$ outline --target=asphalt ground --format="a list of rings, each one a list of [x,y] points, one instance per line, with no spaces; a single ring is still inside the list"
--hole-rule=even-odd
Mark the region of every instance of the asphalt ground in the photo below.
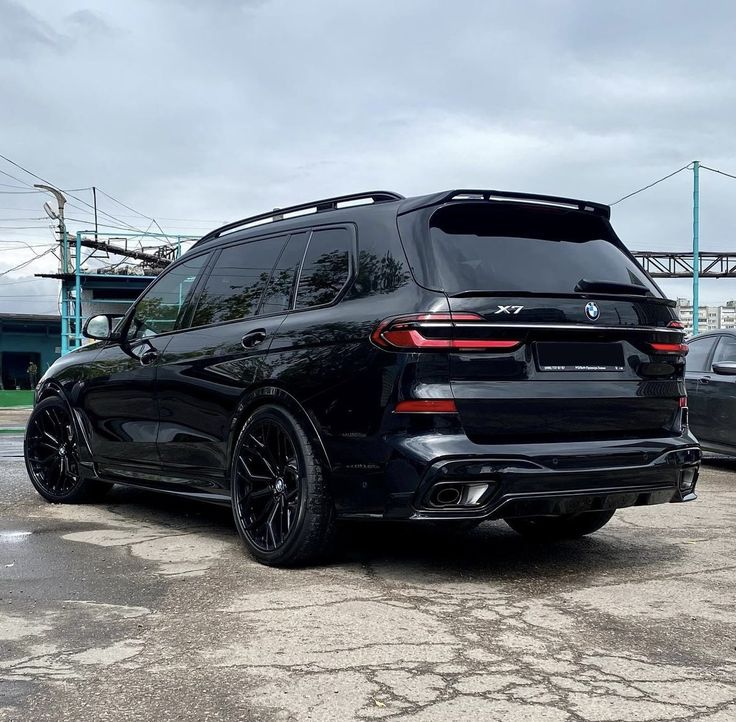
[[[0,720],[156,720],[467,720],[700,720],[734,722],[736,711],[736,462],[711,463],[703,470],[697,503],[623,510],[599,533],[580,541],[541,546],[525,542],[501,522],[485,524],[462,538],[438,530],[370,525],[344,528],[335,560],[319,568],[280,571],[258,565],[244,555],[227,510],[118,487],[99,505],[58,506],[45,503],[33,491],[20,458],[19,437],[0,436]]]

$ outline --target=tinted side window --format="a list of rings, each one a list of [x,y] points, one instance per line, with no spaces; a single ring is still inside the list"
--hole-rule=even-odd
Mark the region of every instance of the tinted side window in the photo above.
[[[249,317],[255,314],[268,279],[286,240],[286,235],[281,237],[252,241],[223,249],[203,287],[191,325],[198,326]]]
[[[696,340],[689,342],[689,350],[686,359],[686,370],[691,372],[710,371],[706,366],[707,361],[711,351],[718,337],[714,336]]]
[[[736,362],[736,337],[729,335],[721,336],[713,359],[713,363],[722,362]]]
[[[287,310],[291,307],[296,276],[303,257],[309,233],[292,234],[272,274],[265,291],[259,312],[261,314],[279,313]]]
[[[352,234],[348,230],[344,229],[330,229],[314,231],[311,236],[300,277],[297,291],[296,308],[302,308],[328,304],[334,301],[347,282],[350,276],[350,257],[353,246]]]
[[[128,330],[128,339],[144,338],[173,330],[177,327],[185,305],[194,287],[197,276],[209,258],[209,254],[202,254],[180,264],[164,274],[152,284],[136,306],[133,318]]]

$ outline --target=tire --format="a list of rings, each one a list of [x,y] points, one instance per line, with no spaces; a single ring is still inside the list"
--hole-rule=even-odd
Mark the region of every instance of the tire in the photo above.
[[[233,512],[236,528],[246,548],[255,560],[269,566],[290,567],[316,563],[328,554],[335,535],[335,509],[325,476],[325,468],[302,423],[288,411],[276,405],[259,406],[245,422],[235,444],[231,468],[231,488]]]
[[[111,488],[112,484],[83,477],[79,451],[79,434],[67,404],[60,397],[51,397],[37,403],[29,419],[24,440],[24,454],[27,471],[34,488],[46,500],[53,503],[79,503],[98,500]]]
[[[552,541],[568,539],[575,539],[596,532],[608,523],[614,514],[615,510],[584,512],[553,517],[544,517],[512,518],[504,520],[512,529],[526,538],[536,541]]]

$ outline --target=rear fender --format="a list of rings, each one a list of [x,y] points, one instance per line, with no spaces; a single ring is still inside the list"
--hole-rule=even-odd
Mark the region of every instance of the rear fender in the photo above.
[[[332,471],[332,466],[320,433],[317,423],[296,398],[282,388],[275,386],[263,386],[247,393],[241,400],[231,421],[228,443],[228,459],[232,462],[234,450],[238,435],[245,421],[258,407],[271,404],[283,407],[291,413],[302,422],[309,439],[313,444],[318,455],[328,470]]]

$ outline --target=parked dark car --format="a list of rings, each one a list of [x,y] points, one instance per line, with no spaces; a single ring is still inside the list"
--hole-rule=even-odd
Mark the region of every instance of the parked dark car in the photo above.
[[[84,334],[99,341],[60,358],[42,378],[26,437],[26,463],[38,493],[52,502],[76,502],[96,495],[115,482],[231,505],[238,532],[255,559],[268,564],[290,565],[315,560],[328,548],[337,519],[430,520],[463,529],[486,519],[505,519],[514,530],[538,540],[577,537],[602,528],[617,508],[693,499],[701,452],[687,428],[683,331],[670,302],[621,243],[609,223],[610,208],[593,202],[508,192],[458,190],[405,199],[391,192],[371,192],[294,206],[229,224],[206,235],[159,277],[120,320],[106,316],[88,318]]]
[[[703,448],[717,453],[736,454],[736,331],[719,330],[696,336],[688,341],[690,351],[687,359],[686,370],[686,383],[689,401],[691,428]]]

